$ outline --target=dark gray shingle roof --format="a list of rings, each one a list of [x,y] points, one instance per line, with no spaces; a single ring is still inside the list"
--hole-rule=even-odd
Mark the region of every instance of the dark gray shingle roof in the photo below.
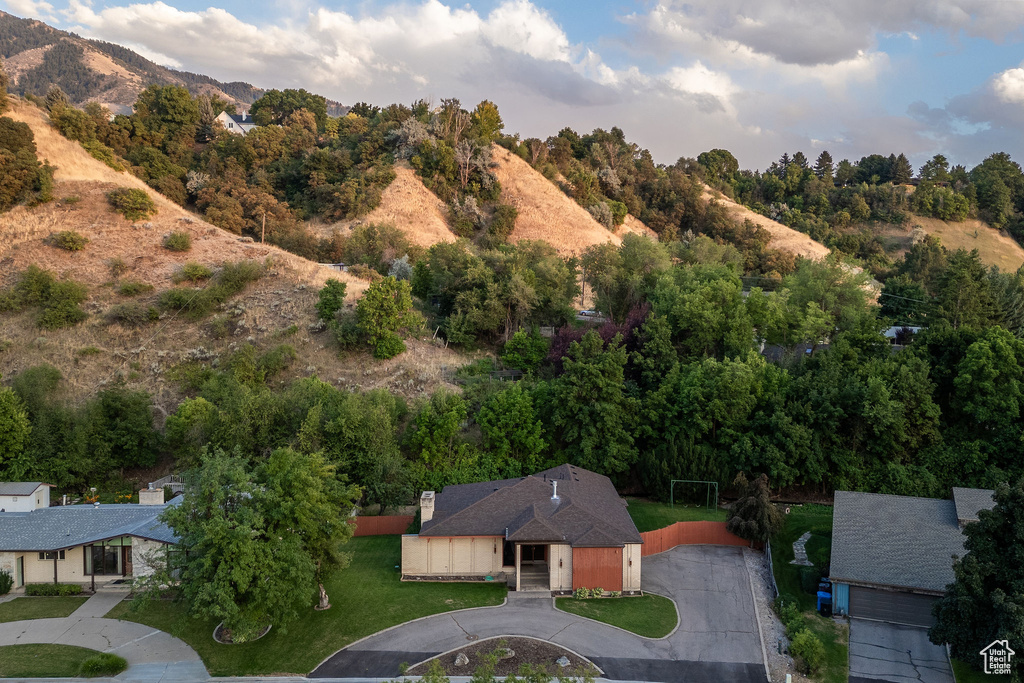
[[[43,551],[61,549],[122,536],[133,536],[168,543],[176,543],[176,538],[172,531],[156,518],[168,505],[156,505],[102,504],[98,506],[88,505],[78,505],[44,508],[28,512],[0,513],[0,551]],[[167,504],[175,504],[179,497]]]
[[[881,494],[835,491],[835,497],[830,574],[834,581],[861,583],[936,591],[944,591],[947,584],[953,582],[952,555],[964,556],[965,551],[953,501]]]
[[[602,547],[621,546],[627,543],[642,543],[642,539],[627,511],[626,506],[607,477],[571,465],[563,465],[528,477],[445,487],[436,497],[433,518],[422,525],[420,536],[470,536],[477,535],[506,536],[516,542],[566,542],[578,547]],[[558,500],[552,500],[552,481],[557,481]]]
[[[953,500],[958,520],[962,522],[968,522],[979,521],[978,512],[983,509],[992,509],[994,505],[993,490],[962,488],[952,488]]]
[[[42,482],[0,482],[0,495],[7,496],[30,496],[39,486],[51,486]]]

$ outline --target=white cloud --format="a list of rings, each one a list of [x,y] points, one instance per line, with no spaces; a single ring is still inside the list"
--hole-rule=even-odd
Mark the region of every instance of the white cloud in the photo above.
[[[878,35],[906,34],[912,41],[920,30],[933,30],[997,40],[1018,38],[1024,25],[1024,0],[898,0],[794,0],[761,0],[755,3],[744,0],[661,0],[647,13],[629,15],[623,19],[647,38],[637,44],[657,49],[674,48],[682,51],[713,50],[716,58],[750,60],[752,55],[761,55],[783,64],[810,66],[838,64],[873,51]]]
[[[1009,69],[996,76],[993,80],[993,90],[1001,101],[1007,103],[1024,104],[1024,68],[1019,67],[1017,68]]]
[[[54,21],[56,17],[53,5],[45,0],[4,0],[6,5],[12,13],[20,16],[34,18],[46,21]]]

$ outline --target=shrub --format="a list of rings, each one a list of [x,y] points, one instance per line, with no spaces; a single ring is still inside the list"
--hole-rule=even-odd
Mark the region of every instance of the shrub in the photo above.
[[[143,293],[147,293],[153,291],[154,287],[150,284],[137,281],[126,281],[119,286],[118,293],[123,296],[129,297],[136,296]]]
[[[128,272],[129,268],[128,264],[121,257],[116,257],[108,260],[107,265],[113,278],[119,278]]]
[[[488,229],[488,233],[496,239],[501,241],[505,241],[513,231],[518,213],[517,208],[504,204],[500,204],[495,210]]]
[[[621,597],[621,591],[611,591],[609,592],[608,592],[607,596],[611,598],[617,598]]]
[[[26,595],[31,596],[51,597],[60,596],[73,596],[81,594],[82,590],[81,586],[77,584],[65,584],[41,583],[39,584],[26,584],[25,589]]]
[[[82,141],[81,146],[94,158],[116,171],[121,172],[125,170],[124,166],[118,159],[113,150],[97,140]]]
[[[368,280],[374,282],[381,280],[384,277],[377,271],[368,266],[361,264],[356,264],[349,267],[348,272],[355,277]]]
[[[589,599],[590,593],[588,589],[584,587],[580,587],[574,590],[573,596],[575,599],[580,600]]]
[[[175,231],[167,235],[163,241],[163,246],[170,251],[179,252],[186,252],[190,250],[192,246],[191,236],[187,233],[179,231]]]
[[[14,583],[12,575],[6,570],[0,570],[0,595],[7,595],[12,588]]]
[[[153,307],[145,307],[137,303],[132,302],[114,306],[108,313],[111,322],[115,322],[125,327],[139,327],[159,318],[159,311]]]
[[[811,566],[804,566],[800,568],[800,575],[801,587],[804,592],[813,595],[817,594],[817,589],[821,574],[817,567]]]
[[[598,587],[591,590],[591,596],[595,598],[599,598],[604,596],[604,592],[603,588]]]
[[[88,678],[97,677],[112,677],[124,671],[127,667],[127,661],[122,657],[109,653],[99,653],[88,658],[82,662],[79,672],[80,676]]]
[[[241,291],[250,283],[260,278],[265,272],[265,266],[255,261],[244,261],[240,262],[225,264],[212,282],[202,289],[176,288],[165,291],[160,297],[159,304],[162,308],[187,312],[196,317],[202,317],[212,312],[215,307]]]
[[[117,188],[107,194],[108,201],[115,210],[130,220],[139,220],[144,219],[157,212],[157,207],[149,195],[143,190],[135,188]]]
[[[185,281],[198,282],[210,278],[213,273],[207,266],[199,263],[190,261],[172,275],[172,279],[176,284]]]
[[[805,673],[814,674],[819,671],[825,660],[825,649],[823,643],[810,631],[804,628],[791,639],[790,651],[797,663],[798,668]]]
[[[48,242],[52,246],[74,252],[83,250],[90,240],[79,233],[71,230],[66,230],[50,235]]]
[[[344,283],[334,279],[328,279],[324,287],[320,290],[318,300],[315,306],[320,319],[327,321],[333,320],[336,314],[344,305],[347,287],[348,286]]]
[[[780,596],[776,603],[776,611],[779,616],[781,622],[785,625],[788,637],[792,638],[798,633],[806,628],[806,622],[803,616],[800,612],[795,599],[790,596]]]
[[[73,281],[56,281],[51,286],[37,322],[40,328],[52,330],[75,325],[86,319],[87,313],[78,306],[87,299],[87,290],[85,286]]]

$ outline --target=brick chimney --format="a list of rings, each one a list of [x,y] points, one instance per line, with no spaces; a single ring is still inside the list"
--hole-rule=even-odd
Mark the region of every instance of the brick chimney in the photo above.
[[[142,489],[139,492],[139,505],[164,505],[164,492],[163,488],[154,488],[151,483],[148,488]]]
[[[434,512],[435,496],[435,491],[424,491],[421,496],[420,501],[420,519],[421,523],[426,522],[431,520]]]

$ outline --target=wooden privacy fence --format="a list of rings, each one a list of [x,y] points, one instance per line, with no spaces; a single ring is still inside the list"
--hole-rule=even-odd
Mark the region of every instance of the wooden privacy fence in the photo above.
[[[692,521],[690,522],[677,522],[661,529],[641,533],[644,542],[642,546],[642,556],[660,553],[679,545],[702,544],[741,546],[749,546],[750,542],[739,537],[727,531],[725,522],[703,521]]]
[[[411,515],[393,515],[389,516],[356,516],[351,523],[355,525],[354,536],[395,535],[404,534],[415,517]]]

